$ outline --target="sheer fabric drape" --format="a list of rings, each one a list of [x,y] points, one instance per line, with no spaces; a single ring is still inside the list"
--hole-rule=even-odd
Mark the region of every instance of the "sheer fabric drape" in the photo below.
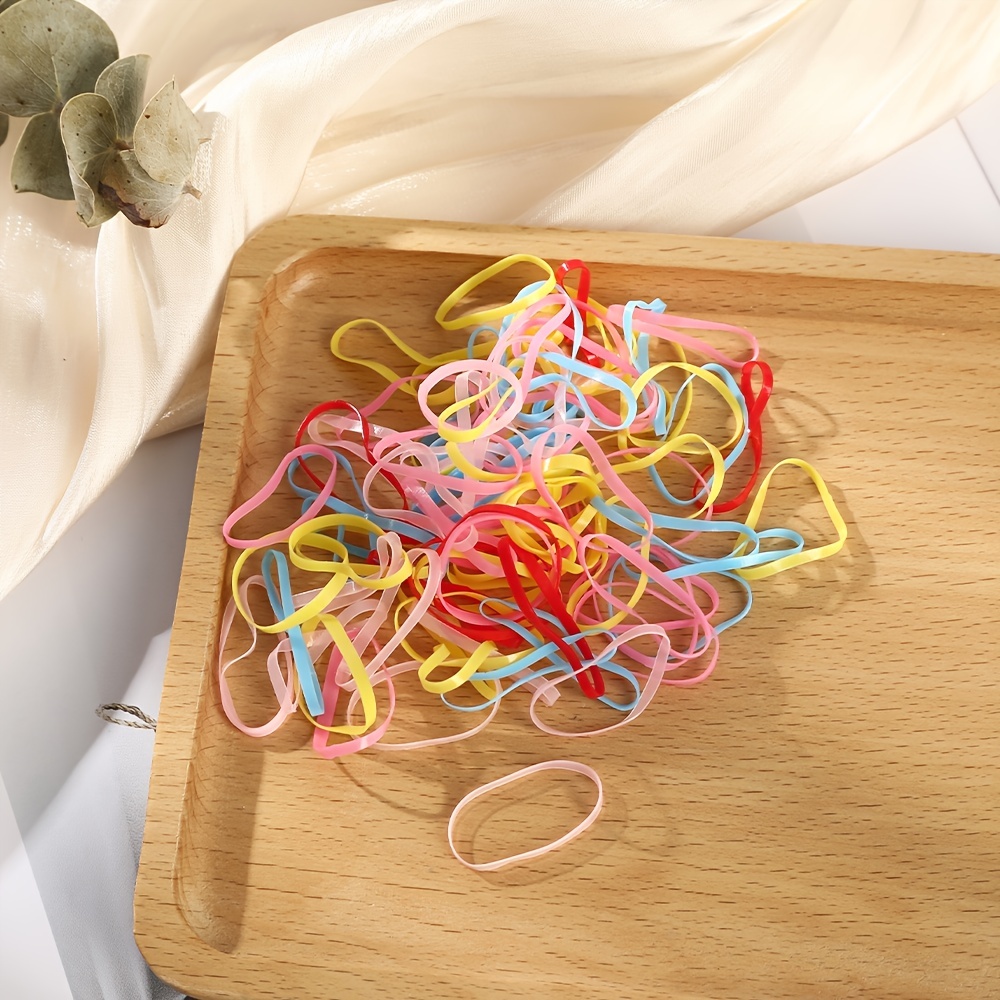
[[[1000,6],[993,0],[573,0],[393,0],[385,3],[315,0],[278,4],[261,0],[91,0],[116,31],[122,52],[153,55],[152,87],[175,75],[213,138],[198,167],[202,201],[189,200],[163,230],[143,232],[118,218],[94,234],[77,223],[70,205],[0,190],[0,597],[22,578],[119,471],[143,438],[196,422],[201,416],[221,295],[233,252],[259,227],[288,213],[307,211],[717,234],[728,234],[872,164],[956,113],[1000,78]],[[0,173],[8,163],[16,133],[0,153]]]

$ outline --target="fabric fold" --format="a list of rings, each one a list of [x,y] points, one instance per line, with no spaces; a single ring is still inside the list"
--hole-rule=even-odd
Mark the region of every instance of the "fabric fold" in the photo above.
[[[369,3],[310,0],[283,6],[256,0],[93,1],[117,33],[122,51],[152,53],[151,88],[176,74],[212,135],[198,170],[202,201],[187,200],[165,229],[143,232],[117,217],[95,237],[76,222],[71,207],[0,189],[0,315],[3,325],[0,400],[0,597],[22,578],[126,463],[143,438],[199,420],[223,290],[233,253],[258,228],[293,211],[728,234],[873,164],[952,116],[1000,79],[1000,10],[992,0],[720,0],[521,2],[514,0],[397,0]]]

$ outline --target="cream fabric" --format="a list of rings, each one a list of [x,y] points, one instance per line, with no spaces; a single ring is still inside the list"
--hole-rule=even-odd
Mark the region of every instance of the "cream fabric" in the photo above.
[[[292,210],[726,234],[863,169],[955,114],[1000,79],[1000,5],[993,0],[407,0],[370,4],[338,0],[91,0],[116,31],[122,51],[153,54],[153,86],[175,74],[213,137],[199,165],[200,202],[189,200],[165,229],[147,233],[117,219],[93,235],[76,222],[71,206],[0,190],[0,597],[22,578],[117,473],[143,438],[199,420],[222,290],[233,253],[253,231]],[[0,154],[8,163],[16,133]]]

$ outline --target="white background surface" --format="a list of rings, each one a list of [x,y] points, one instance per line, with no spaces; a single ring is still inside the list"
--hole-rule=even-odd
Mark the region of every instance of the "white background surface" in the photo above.
[[[71,996],[29,860],[33,835],[44,827],[46,810],[103,727],[92,711],[100,703],[122,699],[144,658],[162,671],[162,643],[154,640],[171,625],[199,440],[197,429],[144,445],[123,475],[76,524],[35,571],[0,604],[0,653],[11,681],[0,709],[0,997],[4,1000],[59,1000]],[[1000,86],[953,121],[870,170],[751,227],[740,235],[763,239],[879,245],[1000,253]],[[55,669],[69,658],[73,670]],[[66,915],[48,915],[57,926]]]

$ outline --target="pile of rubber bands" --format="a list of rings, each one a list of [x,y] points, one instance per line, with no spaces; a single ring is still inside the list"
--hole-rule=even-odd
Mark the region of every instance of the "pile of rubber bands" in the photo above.
[[[537,257],[519,254],[499,261],[457,287],[434,316],[444,331],[468,331],[467,346],[426,357],[374,319],[358,319],[334,332],[330,349],[341,364],[364,366],[387,381],[374,401],[330,400],[305,414],[293,445],[264,486],[225,520],[223,535],[240,552],[232,572],[233,597],[223,619],[218,672],[223,710],[234,725],[249,736],[267,736],[298,711],[315,727],[313,749],[330,759],[371,747],[399,751],[472,737],[493,719],[502,703],[519,698],[536,727],[556,736],[595,735],[625,726],[645,710],[662,686],[690,686],[707,678],[718,660],[721,634],[747,617],[753,582],[839,551],[847,529],[820,474],[804,460],[784,459],[761,478],[764,411],[774,383],[752,334],[736,326],[670,315],[661,299],[603,306],[590,296],[590,270],[573,259],[555,269]],[[811,547],[791,528],[758,528],[769,484],[781,466],[795,466],[811,479],[834,527],[834,540]],[[479,713],[479,724],[444,736],[404,744],[385,741],[396,705],[395,677],[414,671],[422,688],[455,713]],[[256,647],[258,632],[279,637],[266,662],[278,710],[265,725],[245,725],[236,709],[226,674]],[[505,304],[454,316],[459,305],[490,279],[515,264],[534,264],[543,274]],[[301,500],[300,515],[259,538],[241,539],[237,524],[284,484]],[[569,689],[606,707],[609,722],[587,733],[562,731],[542,716]],[[381,363],[345,354],[344,337],[361,329],[379,331],[415,365],[402,377]],[[395,430],[377,423],[379,409],[397,392],[414,397],[423,425]],[[693,429],[692,416],[702,395],[714,395],[724,417],[715,436]],[[251,648],[227,660],[227,638],[238,613],[252,629]],[[745,340],[745,359],[732,359],[706,339],[715,333]],[[255,621],[250,612],[250,589],[262,589],[274,621]],[[585,765],[558,760],[535,766],[575,770],[601,782]],[[723,612],[722,587],[738,590],[743,606]],[[526,772],[519,772],[468,795],[451,818],[471,799]],[[540,852],[476,866],[490,869]],[[375,688],[385,684],[385,707],[380,713]],[[259,573],[244,575],[250,558],[259,558]],[[296,591],[292,576],[314,584]],[[599,806],[571,835],[595,820]],[[731,515],[750,500],[743,518]]]

